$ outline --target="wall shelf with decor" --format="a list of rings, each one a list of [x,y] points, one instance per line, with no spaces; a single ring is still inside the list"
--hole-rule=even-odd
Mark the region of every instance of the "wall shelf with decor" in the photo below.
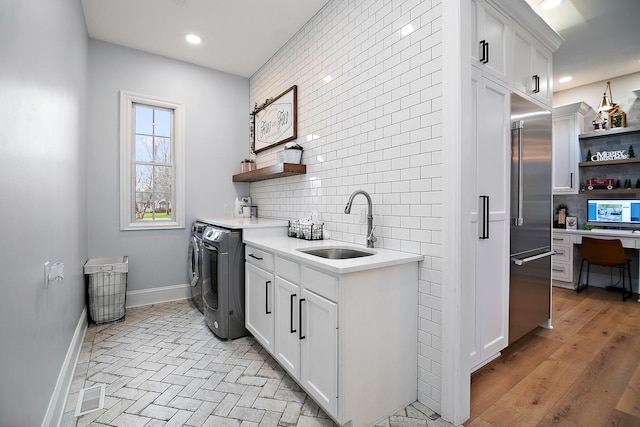
[[[296,175],[306,174],[306,164],[278,163],[273,165],[251,171],[233,175],[233,182],[254,182]]]
[[[602,161],[598,161],[580,162],[579,165],[581,167],[591,167],[602,166],[613,165],[633,163],[640,163],[640,158],[627,158],[629,159],[612,160]]]
[[[615,135],[619,135],[630,134],[640,132],[640,126],[631,126],[629,127],[615,128],[607,130],[602,130],[585,133],[579,135],[579,139],[583,140],[586,139],[599,138],[611,136]]]
[[[588,190],[584,189],[580,190],[580,194],[614,195],[627,194],[640,194],[640,188],[620,188],[618,189],[614,189],[610,190],[604,189],[600,189]]]

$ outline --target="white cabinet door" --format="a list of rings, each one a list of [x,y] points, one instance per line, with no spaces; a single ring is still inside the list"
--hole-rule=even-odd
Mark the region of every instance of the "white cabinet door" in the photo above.
[[[518,26],[514,26],[513,47],[513,88],[526,96],[537,100],[547,105],[551,105],[552,101],[552,60],[551,52],[545,48],[528,32]]]
[[[471,125],[475,127],[475,140],[470,144],[467,162],[468,169],[465,173],[465,182],[469,187],[464,205],[467,211],[466,243],[471,248],[466,252],[473,274],[464,277],[471,282],[471,295],[473,299],[474,323],[472,342],[471,367],[475,367],[490,359],[508,345],[509,233],[509,198],[510,152],[509,117],[510,95],[508,89],[483,77],[480,73],[473,73],[472,85],[474,89],[472,103],[476,108],[476,115]]]
[[[245,263],[245,326],[249,331],[269,352],[273,353],[274,347],[274,275],[249,263]]]
[[[553,194],[577,194],[577,174],[576,168],[577,162],[575,157],[577,153],[576,147],[577,143],[577,137],[575,121],[575,117],[571,115],[566,115],[553,118]]]
[[[578,165],[582,160],[580,155],[579,136],[585,130],[585,119],[587,115],[596,115],[589,105],[583,102],[553,108],[553,194],[579,194],[580,182]]]
[[[300,290],[299,286],[280,277],[276,276],[275,281],[275,311],[276,315],[275,326],[275,357],[280,364],[296,379],[300,379],[300,343],[299,336],[300,332],[299,323],[299,312]]]
[[[507,48],[508,44],[507,30],[508,18],[497,9],[483,0],[472,0],[472,44],[471,48],[472,56],[472,64],[495,77],[505,81],[507,80]]]
[[[302,323],[300,326],[301,365],[301,373],[300,382],[312,398],[322,405],[332,415],[337,416],[338,370],[337,366],[338,360],[338,331],[337,304],[310,291],[303,289],[300,305]]]

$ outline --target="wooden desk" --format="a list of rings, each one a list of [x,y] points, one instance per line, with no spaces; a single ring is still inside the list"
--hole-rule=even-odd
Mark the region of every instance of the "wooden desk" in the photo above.
[[[580,268],[581,258],[578,250],[574,250],[576,245],[580,245],[584,236],[606,239],[620,239],[624,248],[628,251],[628,257],[631,261],[632,289],[634,293],[638,293],[638,285],[640,281],[640,233],[633,233],[617,230],[607,230],[603,232],[583,230],[552,229],[552,248],[557,252],[552,258],[552,285],[575,290]],[[591,266],[590,285],[605,287],[610,284],[609,267]],[[598,269],[602,269],[604,273],[600,273]],[[583,282],[586,276],[583,275]]]

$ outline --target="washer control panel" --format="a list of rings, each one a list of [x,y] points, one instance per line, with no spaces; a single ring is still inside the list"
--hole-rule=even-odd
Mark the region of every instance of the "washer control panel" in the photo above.
[[[208,241],[215,242],[219,242],[223,238],[225,233],[227,233],[227,231],[226,230],[222,230],[211,227],[207,227],[204,231],[203,236],[204,239]]]

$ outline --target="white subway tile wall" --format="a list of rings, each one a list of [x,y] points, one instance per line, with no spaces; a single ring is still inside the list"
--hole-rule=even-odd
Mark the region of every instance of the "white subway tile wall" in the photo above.
[[[366,224],[359,221],[359,209],[366,206],[365,198],[356,197],[351,216],[343,213],[349,196],[354,190],[363,189],[372,196],[376,246],[425,255],[420,267],[418,359],[419,367],[418,390],[419,401],[438,413],[441,409],[442,319],[442,131],[441,90],[442,3],[436,0],[332,0],[277,52],[250,80],[250,104],[262,104],[267,98],[274,97],[295,84],[298,88],[298,143],[304,147],[302,162],[307,165],[307,174],[251,183],[251,196],[262,217],[297,218],[317,212],[334,240],[365,244]],[[257,168],[274,164],[281,145],[257,154]]]

